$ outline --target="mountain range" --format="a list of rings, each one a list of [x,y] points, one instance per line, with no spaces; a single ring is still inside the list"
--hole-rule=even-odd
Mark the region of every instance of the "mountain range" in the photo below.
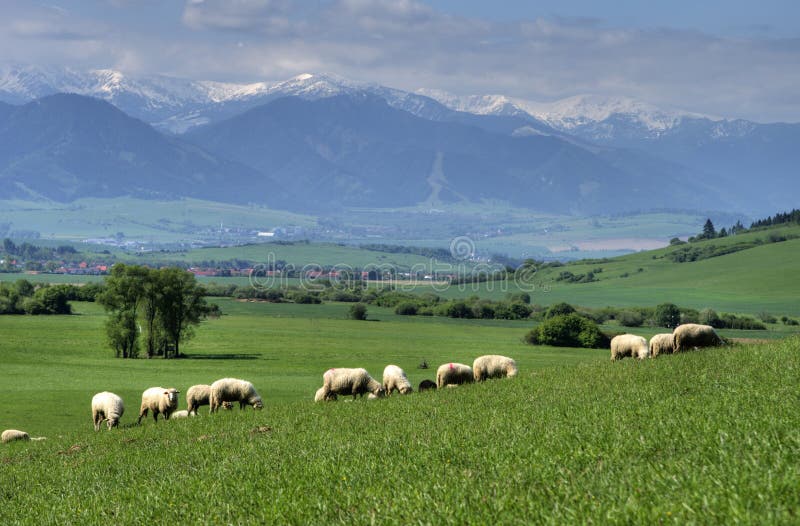
[[[131,77],[109,70],[80,71],[19,65],[0,66],[0,197],[41,197],[63,201],[83,196],[137,195],[159,197],[191,196],[236,202],[259,202],[286,209],[311,212],[350,206],[392,207],[459,201],[501,200],[536,210],[587,214],[666,208],[760,212],[793,206],[800,185],[794,176],[799,159],[799,124],[762,124],[662,109],[637,101],[583,96],[545,104],[498,96],[461,97],[425,89],[414,93],[327,75],[301,75],[283,82],[242,84],[195,81],[161,76]]]

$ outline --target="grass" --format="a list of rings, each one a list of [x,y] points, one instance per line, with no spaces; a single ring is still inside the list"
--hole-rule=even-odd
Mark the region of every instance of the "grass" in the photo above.
[[[80,304],[78,317],[3,317],[0,425],[48,436],[48,441],[0,445],[2,473],[0,521],[6,524],[192,523],[197,524],[402,524],[561,524],[746,523],[797,524],[800,507],[800,415],[797,387],[800,377],[800,338],[765,345],[722,348],[638,362],[609,363],[606,352],[532,348],[518,343],[524,324],[478,324],[453,320],[394,318],[387,312],[370,311],[380,322],[350,322],[336,318],[342,305],[302,306],[239,303],[224,306],[229,315],[200,327],[196,340],[187,347],[194,359],[115,361],[103,348],[99,331],[104,316],[91,304]],[[451,360],[466,361],[483,352],[509,354],[521,362],[519,378],[372,402],[314,404],[310,400],[322,371],[331,364],[359,364],[377,373],[384,363],[400,363],[415,382],[433,374],[413,368],[422,355],[434,363]],[[158,384],[185,386],[229,374],[252,379],[267,402],[264,412],[234,411],[187,420],[133,425],[141,389]],[[114,389],[128,401],[120,429],[92,432],[88,405],[93,391]]]

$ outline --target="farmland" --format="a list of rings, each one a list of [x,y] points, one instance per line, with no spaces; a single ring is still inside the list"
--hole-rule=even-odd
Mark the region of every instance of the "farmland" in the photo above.
[[[738,346],[635,362],[609,363],[607,351],[530,347],[519,341],[531,322],[462,320],[396,316],[389,310],[370,307],[370,322],[345,320],[346,304],[301,305],[221,301],[224,317],[202,323],[181,360],[115,360],[103,342],[103,311],[92,303],[76,303],[74,316],[6,316],[0,319],[3,335],[1,397],[0,428],[17,427],[49,440],[3,445],[0,450],[4,481],[0,521],[19,524],[165,521],[203,523],[403,523],[728,522],[792,523],[797,520],[800,447],[797,393],[800,341],[796,337],[757,346]],[[387,362],[404,366],[414,385],[434,372],[416,368],[420,362],[467,361],[490,351],[516,357],[522,374],[516,379],[370,402],[315,404],[310,400],[326,367],[364,366],[377,376]],[[238,410],[187,420],[134,425],[140,392],[153,384],[180,388],[237,375],[252,380],[266,401],[264,411]],[[88,403],[94,392],[109,389],[124,397],[127,409],[118,430],[93,432]]]

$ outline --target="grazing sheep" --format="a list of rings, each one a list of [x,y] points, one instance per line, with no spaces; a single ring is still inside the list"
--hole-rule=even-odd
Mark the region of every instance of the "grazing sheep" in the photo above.
[[[190,387],[186,393],[187,406],[187,411],[193,415],[197,415],[197,409],[201,406],[210,404],[211,385],[199,384]],[[221,408],[229,410],[233,408],[232,403],[227,401],[222,403]]]
[[[684,324],[674,328],[673,335],[674,353],[705,347],[716,346],[723,344],[723,340],[718,336],[713,327],[708,325],[690,324]]]
[[[314,401],[317,402],[325,401],[325,394],[324,387],[320,387],[315,394]],[[328,398],[328,401],[336,401],[338,398],[336,394],[331,393]]]
[[[226,402],[239,402],[240,409],[244,409],[246,405],[250,405],[255,409],[259,410],[263,408],[263,401],[251,382],[244,380],[233,378],[224,378],[214,382],[211,386],[210,399],[210,413],[214,413]]]
[[[418,387],[418,392],[422,392],[430,390],[434,390],[437,388],[435,382],[431,380],[427,379],[426,379],[422,381],[421,381]]]
[[[92,399],[91,407],[94,426],[95,431],[99,431],[101,422],[105,420],[109,430],[113,427],[117,426],[121,417],[124,413],[124,406],[122,398],[115,394],[107,391],[96,394]]]
[[[366,393],[370,393],[378,397],[383,396],[386,392],[380,383],[370,376],[366,370],[362,368],[337,368],[335,369],[330,369],[323,374],[323,399],[330,400],[332,395],[352,395],[353,399]]]
[[[26,440],[30,440],[30,437],[28,433],[23,431],[12,429],[2,431],[2,435],[0,435],[0,442],[4,443],[8,443],[14,441]]]
[[[629,334],[622,334],[614,337],[611,341],[611,361],[620,360],[627,356],[642,359],[649,357],[649,347],[646,339],[640,336]]]
[[[475,380],[472,368],[467,365],[459,363],[447,363],[442,365],[437,369],[436,382],[437,388],[441,388],[450,385],[460,385],[466,383],[471,383]]]
[[[473,363],[473,372],[475,381],[478,382],[491,378],[514,377],[519,373],[514,359],[499,355],[484,355],[475,359]]]
[[[157,417],[159,413],[163,414],[165,420],[169,419],[171,415],[178,407],[178,397],[179,391],[174,388],[153,387],[143,391],[138,421],[139,424],[144,416],[145,418],[150,410],[153,412],[154,421],[157,422]]]
[[[407,377],[405,372],[399,367],[395,365],[387,365],[383,372],[383,387],[387,396],[391,394],[395,390],[404,395],[413,392],[412,386]]]
[[[661,354],[672,354],[674,351],[674,338],[672,333],[664,333],[660,334],[657,334],[651,337],[649,342],[650,356],[651,358],[655,358]]]

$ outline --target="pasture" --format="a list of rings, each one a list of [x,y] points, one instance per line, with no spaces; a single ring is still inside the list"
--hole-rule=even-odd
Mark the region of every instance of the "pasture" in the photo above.
[[[344,320],[347,304],[304,305],[222,302],[223,318],[202,323],[183,360],[115,360],[103,342],[103,311],[93,304],[78,303],[75,316],[6,316],[1,318],[0,425],[48,437],[47,441],[0,445],[2,477],[0,519],[5,524],[193,523],[381,524],[748,523],[792,524],[798,521],[800,472],[800,341],[797,337],[757,346],[736,346],[636,362],[610,363],[607,351],[529,347],[519,341],[531,323],[394,316],[390,311],[370,307],[370,322]],[[403,366],[415,387],[422,378],[433,378],[438,363],[471,360],[488,352],[514,356],[520,365],[519,378],[383,400],[315,404],[310,401],[326,367],[363,365],[377,378],[388,362]],[[264,411],[238,410],[184,420],[135,423],[141,391],[150,386],[178,387],[183,393],[193,383],[208,383],[224,375],[251,379],[266,402]],[[124,397],[127,409],[119,429],[94,433],[88,405],[93,392],[109,389]],[[415,368],[422,359],[430,363],[429,371]]]

